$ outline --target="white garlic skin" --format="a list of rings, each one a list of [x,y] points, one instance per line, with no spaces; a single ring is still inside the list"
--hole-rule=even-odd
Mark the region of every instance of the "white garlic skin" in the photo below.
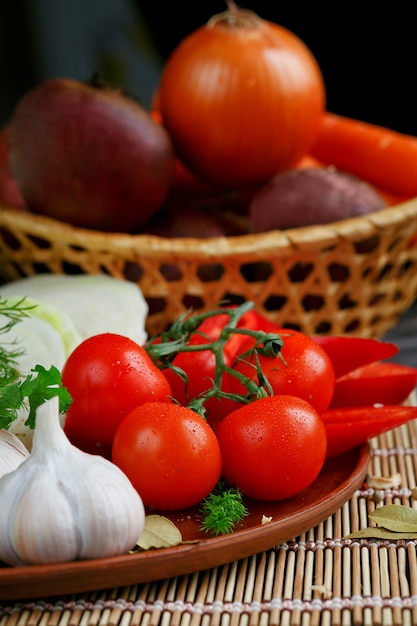
[[[13,471],[0,478],[0,560],[14,566],[66,562],[82,559],[102,558],[127,553],[136,543],[143,529],[145,516],[143,504],[139,495],[123,472],[109,461],[99,456],[84,453],[70,443],[63,430],[59,420],[57,398],[53,397],[38,409],[31,455]]]
[[[0,477],[14,470],[30,455],[28,450],[17,436],[5,429],[0,429]]]

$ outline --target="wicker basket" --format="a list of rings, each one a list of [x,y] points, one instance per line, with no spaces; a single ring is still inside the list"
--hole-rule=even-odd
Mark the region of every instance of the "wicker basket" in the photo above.
[[[417,198],[401,205],[381,210],[368,216],[345,220],[327,225],[235,237],[210,239],[167,239],[144,235],[108,234],[73,227],[48,218],[5,208],[0,209],[0,269],[2,279],[8,281],[38,273],[103,273],[137,282],[149,304],[148,332],[152,334],[160,331],[189,308],[205,310],[216,306],[223,301],[239,303],[246,299],[254,301],[258,309],[282,326],[298,329],[309,334],[347,334],[377,338],[393,327],[403,312],[409,308],[417,295]]]

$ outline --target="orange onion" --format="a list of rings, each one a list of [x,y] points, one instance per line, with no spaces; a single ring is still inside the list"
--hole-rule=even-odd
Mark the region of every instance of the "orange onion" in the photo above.
[[[250,10],[241,9],[230,1],[225,12],[214,16],[204,25],[183,39],[167,60],[158,87],[158,104],[163,122],[170,134],[177,153],[187,167],[211,184],[225,188],[239,188],[262,184],[277,172],[290,168],[308,153],[318,133],[321,116],[325,107],[325,86],[318,63],[309,49],[295,34],[276,24],[263,19]]]

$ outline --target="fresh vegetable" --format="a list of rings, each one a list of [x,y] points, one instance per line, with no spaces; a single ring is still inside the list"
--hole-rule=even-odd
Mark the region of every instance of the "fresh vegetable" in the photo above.
[[[149,221],[142,227],[141,232],[162,237],[171,238],[179,237],[184,238],[203,238],[232,236],[246,234],[248,230],[243,219],[239,219],[234,213],[225,211],[212,209],[201,204],[197,204],[185,206],[176,206],[164,209],[160,211]]]
[[[330,407],[369,406],[376,404],[402,404],[417,385],[417,369],[391,362],[383,362],[397,354],[399,350],[398,346],[392,342],[349,336],[332,336],[315,336],[314,340],[325,350],[332,361],[336,378],[334,392]]]
[[[33,448],[30,456],[13,471],[0,478],[0,498],[2,509],[0,520],[0,560],[11,565],[58,563],[80,559],[102,558],[127,553],[135,544],[144,526],[144,507],[139,495],[123,472],[113,464],[99,456],[86,454],[70,444],[62,429],[58,408],[58,398],[54,397],[41,405],[37,411]]]
[[[417,137],[402,134],[389,129],[358,120],[331,113],[326,111],[321,118],[320,130],[311,150],[311,154],[326,164],[334,165],[338,169],[348,171],[362,179],[389,191],[411,198],[417,196]]]
[[[113,333],[102,333],[85,340],[71,353],[62,370],[62,382],[69,392],[73,401],[66,414],[65,431],[70,441],[83,450],[94,453],[98,453],[110,458],[113,438],[119,424],[126,415],[139,405],[149,401],[160,401],[167,402],[171,392],[170,386],[164,375],[151,360],[144,348],[127,337]]]
[[[49,317],[61,334],[72,334],[78,343],[91,336],[105,332],[112,332],[122,334],[141,344],[145,342],[147,335],[145,328],[148,305],[139,287],[134,283],[102,274],[76,275],[38,274],[8,283],[0,287],[0,293],[5,299],[13,296],[34,298],[40,305],[54,307],[56,314]],[[61,365],[56,361],[55,366]],[[71,345],[71,350],[76,346]]]
[[[376,361],[381,361],[395,356],[399,350],[398,346],[394,343],[375,339],[350,336],[317,335],[313,337],[314,341],[320,345],[325,350],[332,362],[335,373],[336,379],[360,367]]]
[[[222,460],[217,439],[207,422],[193,410],[173,403],[148,402],[137,407],[122,420],[115,434],[112,451],[112,461],[121,468],[141,495],[144,505],[162,510],[183,509],[197,504],[213,490],[220,477]]]
[[[67,357],[80,341],[80,337],[77,330],[68,315],[51,304],[40,301],[31,297],[23,296],[11,296],[3,299],[3,312],[0,308],[0,325],[6,326],[9,312],[13,309],[19,309],[21,304],[24,308],[25,314],[18,323],[7,329],[2,338],[2,344],[6,346],[15,343],[19,348],[20,353],[17,360],[17,368],[21,375],[27,375],[37,363],[46,367],[53,365],[61,369]],[[4,291],[0,288],[1,296],[4,297]]]
[[[387,206],[397,205],[409,199],[409,196],[405,194],[402,194],[389,191],[384,187],[378,186],[374,184],[372,186],[384,200]],[[301,168],[322,167],[329,167],[329,165],[325,164],[317,158],[311,155],[306,155],[297,163],[295,167],[301,169]]]
[[[278,355],[273,357],[260,351],[254,352],[250,350],[254,345],[253,338],[247,338],[245,343],[240,347],[233,366],[234,371],[249,378],[257,384],[262,385],[265,379],[273,394],[297,396],[309,402],[320,414],[329,407],[334,391],[335,376],[332,363],[328,355],[314,340],[303,333],[297,331],[276,327],[275,331],[282,339],[283,345]],[[228,375],[225,379],[224,390],[229,393],[238,394],[243,392],[242,384],[237,377]]]
[[[323,466],[326,454],[326,434],[323,422],[315,409],[303,399],[287,395],[278,395],[257,400],[251,404],[246,405],[225,417],[216,430],[222,457],[222,475],[231,484],[236,486],[247,496],[261,500],[277,500],[293,496],[309,486],[318,475]]]
[[[164,66],[158,90],[158,100],[163,123],[169,132],[177,153],[185,165],[205,181],[221,188],[236,188],[262,184],[278,171],[292,167],[310,148],[315,140],[325,103],[325,91],[323,79],[318,65],[310,50],[294,34],[280,26],[262,19],[251,11],[241,9],[229,0],[227,11],[211,18],[208,23],[187,36],[173,52]]]
[[[11,171],[30,210],[50,216],[77,226],[109,231],[129,231],[139,226],[161,207],[169,191],[174,171],[174,156],[171,139],[163,126],[155,122],[149,114],[138,102],[116,89],[94,83],[90,84],[67,78],[44,80],[22,96],[12,114],[9,125]]]
[[[0,478],[7,473],[17,468],[29,455],[29,451],[17,436],[5,429],[0,429]]]
[[[280,350],[282,344],[281,340],[276,334],[276,325],[245,304],[240,307],[222,309],[205,314],[192,316],[187,320],[179,321],[159,337],[158,341],[171,343],[176,337],[181,336],[182,345],[177,349],[174,345],[174,356],[167,361],[159,361],[161,367],[165,367],[164,373],[171,386],[172,396],[184,406],[205,393],[204,407],[206,415],[211,425],[235,407],[228,398],[222,397],[223,381],[227,368],[233,368],[236,357],[249,336],[253,335],[257,338],[268,338],[274,341],[274,350]],[[151,343],[145,347],[152,357],[155,351]],[[248,390],[243,384],[238,392],[245,396]],[[212,397],[206,397],[209,390]],[[156,345],[156,355],[160,351]]]
[[[400,405],[372,405],[374,406],[351,407],[332,408],[320,415],[325,427],[327,442],[327,456],[330,457],[341,454],[359,445],[363,444],[369,439],[388,431],[417,418],[417,407]]]
[[[386,206],[386,202],[371,185],[350,174],[331,168],[314,167],[293,169],[277,174],[254,195],[249,207],[249,231],[256,233],[277,229],[283,229],[301,227],[327,223],[371,213]]]
[[[417,368],[389,362],[376,362],[358,368],[336,380],[334,392],[331,404],[331,408],[357,406],[371,406],[377,404],[391,405],[402,404],[417,386]]]
[[[0,300],[17,303],[22,300],[30,311],[20,322],[3,335],[2,344],[17,343],[19,354],[15,361],[15,366],[21,378],[30,375],[36,364],[47,370],[53,365],[57,370],[44,375],[42,370],[38,370],[37,381],[25,382],[24,393],[31,393],[33,403],[34,385],[39,385],[42,389],[48,375],[48,385],[60,381],[59,373],[69,355],[85,338],[104,332],[113,332],[122,334],[141,344],[145,342],[147,336],[145,325],[148,308],[142,293],[136,284],[103,275],[84,275],[78,276],[41,274],[14,281],[0,287]],[[21,405],[11,418],[14,422],[0,420],[0,426],[7,427],[23,441],[30,450],[33,434],[33,409],[30,415],[26,402],[22,399]],[[3,318],[0,311],[0,325]]]
[[[61,376],[58,368],[62,366],[78,336],[68,317],[50,305],[42,305],[30,298],[12,298],[0,300],[0,428],[7,428],[23,442],[27,449],[31,448],[36,408],[46,399],[57,393],[61,399],[61,410],[65,409],[71,399],[61,385]]]

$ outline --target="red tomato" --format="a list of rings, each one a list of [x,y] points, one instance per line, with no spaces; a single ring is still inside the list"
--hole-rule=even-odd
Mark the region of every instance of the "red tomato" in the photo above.
[[[136,406],[152,400],[158,401],[167,400],[171,393],[170,386],[162,372],[156,367],[144,349],[129,338],[112,333],[104,333],[92,337],[84,341],[71,353],[64,366],[62,373],[62,382],[74,399],[66,414],[65,431],[70,440],[81,449],[109,457],[113,438],[119,423]]]
[[[244,357],[244,352],[251,348],[253,342],[250,337],[241,347],[240,352],[243,357],[237,359],[233,369],[237,372],[246,376],[253,380],[258,381],[256,366],[256,357],[258,359],[264,375],[269,382],[275,395],[290,395],[299,397],[307,401],[320,413],[327,409],[330,404],[334,392],[335,376],[332,362],[324,350],[310,337],[298,331],[281,328],[277,328],[276,332],[280,334],[284,343],[280,355],[276,357],[270,357],[261,355],[257,357],[253,355]],[[230,374],[225,380],[225,391],[233,393],[244,394],[244,386],[234,377]]]
[[[186,405],[195,397],[211,388],[216,373],[216,355],[208,349],[199,351],[179,353],[173,360],[173,365],[182,369],[187,374],[187,384],[173,370],[165,369],[164,373],[171,386],[173,396],[181,405]],[[202,345],[217,340],[230,319],[226,312],[206,318],[191,337],[188,344],[193,346]],[[250,310],[242,315],[237,325],[238,329],[261,330],[267,332],[275,332],[276,326],[269,320],[255,311]],[[247,335],[231,334],[223,349],[223,358],[226,366],[232,366],[236,356],[247,339]],[[209,413],[212,409],[220,412],[222,401],[214,398],[207,401],[205,407]]]
[[[335,389],[330,408],[360,406],[370,406],[376,404],[392,405],[402,404],[417,385],[417,369],[412,367],[390,362],[379,362],[365,365],[354,370],[336,380]]]
[[[217,434],[223,461],[222,474],[227,481],[241,489],[244,494],[255,499],[264,500],[279,500],[295,495],[311,484],[321,471],[326,455],[326,434],[323,422],[315,409],[304,400],[292,396],[282,395],[264,398],[243,406],[239,409],[225,417],[218,427]]]
[[[112,459],[129,478],[139,493],[145,505],[161,510],[176,510],[186,508],[199,503],[216,485],[220,477],[221,469],[221,459],[220,450],[216,437],[207,422],[193,410],[174,404],[151,402],[137,407],[119,425],[113,442]]]

